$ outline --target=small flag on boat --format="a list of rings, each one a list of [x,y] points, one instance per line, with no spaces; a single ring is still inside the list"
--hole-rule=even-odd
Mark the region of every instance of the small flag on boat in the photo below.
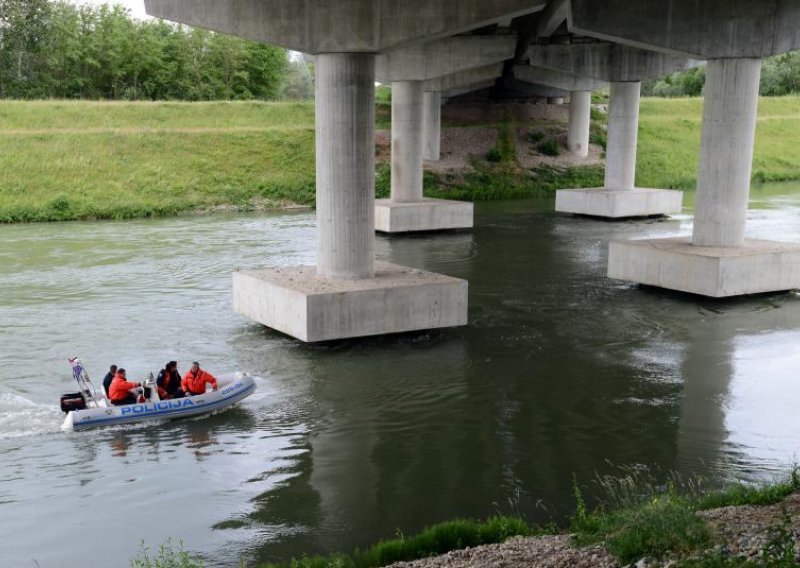
[[[77,357],[73,357],[68,359],[68,360],[72,367],[73,374],[76,379],[82,377],[85,371],[80,361]]]

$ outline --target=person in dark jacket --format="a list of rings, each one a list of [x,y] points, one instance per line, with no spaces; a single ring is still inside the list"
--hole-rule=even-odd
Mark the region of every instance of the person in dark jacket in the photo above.
[[[177,361],[170,361],[165,365],[164,369],[160,370],[157,377],[157,385],[159,389],[159,396],[163,399],[168,399],[181,398],[185,396],[184,392],[181,388],[181,378],[177,368]]]
[[[103,386],[106,397],[108,397],[110,393],[109,394],[110,385],[113,380],[118,368],[116,365],[111,365],[109,371],[104,378],[103,382]]]

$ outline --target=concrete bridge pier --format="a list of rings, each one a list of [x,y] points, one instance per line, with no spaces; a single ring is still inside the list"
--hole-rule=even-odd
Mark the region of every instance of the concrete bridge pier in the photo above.
[[[558,190],[556,198],[556,211],[610,218],[625,218],[663,215],[681,212],[682,192],[671,190],[636,188],[635,183],[641,81],[611,81],[610,86],[605,174],[603,188],[583,190],[579,189]]]
[[[710,296],[719,297],[784,290],[800,287],[800,246],[794,244],[744,239],[754,145],[761,60],[756,58],[714,59],[708,62],[701,145],[698,170],[693,237],[634,241],[611,242],[609,254],[609,277]]]
[[[424,124],[424,94],[422,81],[397,81],[392,83],[391,169],[391,200],[397,203],[422,203]]]
[[[635,187],[635,173],[640,85],[642,79],[678,71],[692,65],[689,58],[658,53],[610,43],[582,44],[555,44],[531,47],[528,53],[532,72],[520,66],[514,70],[543,76],[549,81],[562,83],[579,81],[576,77],[611,83],[609,108],[605,179],[603,188],[558,190],[556,197],[556,210],[560,212],[614,219],[665,215],[681,212],[682,194],[678,191]]]
[[[610,98],[609,102],[606,159],[604,186],[606,190],[633,190],[635,183],[637,144],[638,138],[638,126],[641,82],[611,82],[610,87]]]
[[[462,325],[467,323],[467,281],[380,262],[374,261],[374,103],[375,55],[368,53],[333,53],[316,55],[317,261],[317,265],[234,272],[233,276],[234,310],[253,320],[307,342]],[[410,115],[421,114],[422,98],[421,84],[410,82],[399,90],[405,107],[416,109]],[[406,151],[418,157],[421,175],[421,120],[418,116],[403,127],[414,133],[409,139],[418,142]],[[403,191],[414,191],[409,184]]]
[[[391,198],[377,200],[375,206],[375,229],[385,233],[399,233],[471,228],[473,224],[473,204],[469,202],[424,198],[422,190],[424,154],[429,146],[437,160],[439,155],[441,92],[453,87],[499,76],[502,72],[502,61],[513,55],[516,43],[514,36],[496,37],[476,37],[443,38],[423,45],[399,49],[378,57],[378,77],[381,82],[392,84],[392,123]]]
[[[424,135],[424,152],[423,156],[424,160],[433,161],[439,161],[441,157],[441,111],[442,101],[441,92],[427,91],[424,94],[424,117],[423,121]]]
[[[570,91],[569,116],[568,135],[567,144],[569,151],[574,155],[580,157],[588,157],[590,130],[591,104],[591,91],[580,90]]]

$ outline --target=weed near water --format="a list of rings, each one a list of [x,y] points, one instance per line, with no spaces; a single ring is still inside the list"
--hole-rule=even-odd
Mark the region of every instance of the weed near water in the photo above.
[[[262,568],[327,568],[335,566],[342,568],[367,568],[384,566],[397,562],[423,558],[469,547],[502,542],[514,536],[526,536],[531,534],[532,530],[522,519],[516,517],[494,516],[483,522],[461,519],[440,523],[427,528],[418,534],[407,537],[402,535],[393,539],[382,541],[363,551],[357,550],[350,554],[335,554],[328,556],[303,557],[294,559],[289,564],[265,564]]]
[[[130,561],[131,568],[203,568],[204,564],[197,556],[185,550],[181,541],[176,547],[169,538],[166,542],[160,545],[157,551],[153,551],[142,542],[140,553]]]

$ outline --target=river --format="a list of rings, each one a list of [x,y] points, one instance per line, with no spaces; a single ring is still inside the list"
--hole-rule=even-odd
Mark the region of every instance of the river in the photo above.
[[[532,521],[560,520],[572,509],[572,474],[592,498],[595,475],[620,473],[621,466],[650,468],[659,477],[674,471],[718,483],[732,479],[767,479],[786,472],[796,458],[800,429],[800,296],[797,292],[717,301],[638,287],[604,278],[608,240],[690,234],[691,212],[668,220],[611,223],[553,214],[553,198],[477,204],[474,231],[376,240],[378,258],[470,280],[469,327],[307,346],[247,321],[231,310],[231,272],[236,268],[313,263],[314,213],[190,217],[162,220],[0,226],[0,566],[125,567],[144,543],[153,549],[169,538],[204,556],[210,567],[289,559],[292,555],[350,549],[454,517],[520,512]],[[73,386],[66,359],[78,354],[97,380],[112,362],[127,368],[129,377],[140,378],[174,358],[183,372],[194,358],[218,376],[243,370],[259,376],[257,393],[234,409],[209,418],[147,427],[118,427],[83,433],[61,434],[58,396]],[[748,235],[800,243],[800,185],[753,188]]]

